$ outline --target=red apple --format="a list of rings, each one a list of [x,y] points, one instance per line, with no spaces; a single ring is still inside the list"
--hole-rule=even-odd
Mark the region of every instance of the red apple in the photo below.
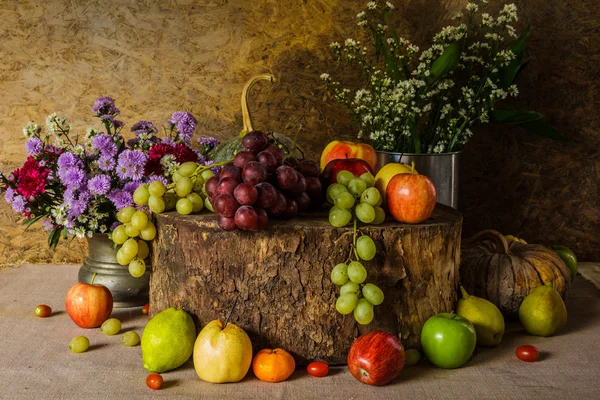
[[[375,150],[370,146],[368,144],[345,141],[337,141],[337,140],[329,143],[322,152],[320,162],[320,167],[322,171],[330,161],[337,159],[358,158],[366,161],[373,171],[376,170],[377,158]]]
[[[355,378],[363,383],[373,385],[384,385],[395,379],[403,369],[405,361],[405,356],[403,347],[398,338],[391,334],[383,331],[375,330],[361,336],[355,340],[350,350],[348,357],[348,367],[351,373]]]
[[[436,190],[434,185],[429,177],[415,173],[402,173],[394,176],[388,184],[386,191],[386,196],[389,210],[392,215],[398,222],[415,224],[424,221],[429,218],[435,207],[437,199]]]
[[[337,176],[340,171],[345,170],[349,171],[354,174],[354,176],[358,177],[366,172],[373,173],[372,169],[366,161],[356,158],[351,158],[349,159],[336,159],[329,162],[323,171],[322,175],[324,186],[328,186],[334,183],[337,183]]]
[[[78,283],[71,287],[67,294],[65,303],[67,313],[78,326],[84,328],[92,328],[99,327],[111,314],[113,306],[113,300],[112,295],[109,289],[103,285],[97,284],[92,284]]]

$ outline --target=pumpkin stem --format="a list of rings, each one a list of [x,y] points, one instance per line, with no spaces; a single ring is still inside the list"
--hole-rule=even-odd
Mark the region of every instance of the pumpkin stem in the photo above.
[[[275,77],[271,74],[261,74],[253,77],[247,82],[243,89],[241,99],[241,105],[243,121],[243,129],[240,135],[241,137],[248,133],[254,130],[252,123],[252,120],[248,106],[248,102],[249,100],[248,95],[250,90],[255,83],[260,80],[267,80],[271,82],[275,82]]]
[[[505,237],[499,232],[495,230],[483,230],[471,237],[462,241],[462,245],[469,246],[474,245],[478,240],[482,236],[488,239],[493,240],[496,246],[495,251],[505,255],[509,254],[509,246],[507,241]]]
[[[467,299],[469,296],[469,295],[462,285],[459,285],[462,295],[463,299]]]

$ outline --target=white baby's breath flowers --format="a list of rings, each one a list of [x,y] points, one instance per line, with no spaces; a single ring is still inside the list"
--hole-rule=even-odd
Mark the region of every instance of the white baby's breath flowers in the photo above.
[[[375,1],[372,1],[367,3],[367,8],[370,10],[375,10],[377,7],[377,5]]]
[[[41,127],[32,121],[31,121],[27,123],[27,124],[23,129],[23,133],[26,138],[38,137],[41,131]]]

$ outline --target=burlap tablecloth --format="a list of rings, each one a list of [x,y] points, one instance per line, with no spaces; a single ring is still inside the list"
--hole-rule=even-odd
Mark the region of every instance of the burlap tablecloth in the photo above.
[[[527,336],[517,323],[509,323],[502,344],[495,349],[478,349],[474,358],[465,366],[456,370],[442,370],[431,366],[423,360],[415,367],[406,368],[393,384],[383,387],[372,387],[359,383],[343,368],[334,369],[327,378],[312,378],[301,368],[286,382],[275,384],[261,382],[250,373],[241,383],[218,385],[202,382],[197,378],[191,361],[175,371],[164,373],[165,387],[155,393],[145,386],[146,369],[142,368],[140,347],[126,348],[120,342],[120,336],[105,337],[99,329],[85,330],[77,327],[69,318],[64,309],[64,297],[68,289],[76,281],[78,265],[25,265],[19,268],[0,268],[0,399],[129,399],[165,398],[172,399],[362,399],[461,399],[600,399],[600,292],[590,283],[580,277],[573,284],[568,303],[569,316],[567,326],[557,337],[545,338]],[[135,330],[141,334],[147,318],[137,309],[115,310],[112,315],[122,320],[124,330]],[[513,353],[520,344],[534,344],[542,353],[541,361],[532,364],[519,361]],[[87,335],[91,342],[91,350],[82,354],[72,354],[68,349],[68,340],[79,335]],[[40,303],[49,304],[55,312],[50,318],[41,319],[34,316],[33,310]]]

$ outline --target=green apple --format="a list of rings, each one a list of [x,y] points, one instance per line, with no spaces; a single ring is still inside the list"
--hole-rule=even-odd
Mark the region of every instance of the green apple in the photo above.
[[[198,375],[202,380],[213,383],[238,382],[244,378],[250,367],[252,360],[252,343],[244,330],[235,324],[227,323],[225,327],[223,321],[215,320],[206,325],[199,334],[194,345],[193,358],[195,369]]]
[[[476,332],[474,327],[468,319],[453,313],[440,313],[429,318],[424,325],[421,332],[421,344],[426,357],[435,365],[441,368],[456,368],[461,366],[469,360],[476,346]]]

